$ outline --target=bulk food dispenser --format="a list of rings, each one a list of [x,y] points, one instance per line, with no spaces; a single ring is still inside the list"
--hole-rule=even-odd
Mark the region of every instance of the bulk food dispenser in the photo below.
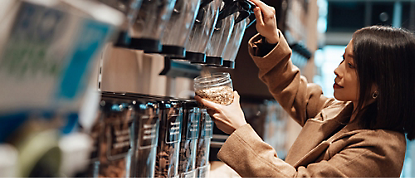
[[[233,8],[236,8],[237,10],[235,13],[235,24],[229,40],[223,54],[223,62],[222,67],[226,68],[230,68],[233,69],[235,65],[235,60],[239,50],[245,31],[254,21],[255,23],[255,16],[253,12],[254,7],[256,6],[247,0],[243,0],[241,1],[235,1]]]
[[[193,63],[201,63],[205,62],[205,55],[207,47],[207,43],[208,43],[212,35],[214,26],[216,25],[217,17],[218,19],[219,8],[223,0],[202,0],[194,25],[190,34],[189,39],[186,46],[186,55],[185,59]]]
[[[135,122],[134,115],[134,103],[130,100],[121,97],[111,96],[103,94],[100,105],[100,114],[98,123],[101,127],[98,132],[97,153],[98,158],[95,164],[96,166],[94,172],[98,174],[93,176],[104,177],[129,177],[134,174],[130,164],[133,160],[134,134],[134,126]]]
[[[135,119],[136,117],[135,132],[135,149],[134,156],[132,164],[132,169],[134,169],[134,177],[154,177],[155,166],[156,162],[157,146],[159,135],[159,127],[160,119],[159,110],[157,102],[150,98],[140,98],[133,96],[128,96],[132,99],[134,99],[136,108],[136,112]]]
[[[171,16],[176,0],[146,0],[142,2],[141,6],[138,11],[137,15],[130,29],[129,34],[131,35],[131,39],[129,47],[130,49],[143,50],[147,53],[157,53],[161,52],[162,48],[161,39],[163,35],[164,30]]]
[[[129,94],[103,91],[97,119],[90,134],[94,140],[93,144],[93,148],[90,154],[90,164],[86,171],[76,177],[154,177],[159,129],[159,125],[160,121],[158,103],[153,99]]]
[[[197,145],[199,130],[200,110],[196,101],[194,100],[182,100],[183,112],[183,126],[181,134],[180,150],[179,159],[179,166],[178,171],[180,175],[180,178],[195,178],[197,173],[196,168],[196,153]]]
[[[157,130],[157,144],[153,144],[157,147],[154,151],[155,155],[155,163],[151,165],[147,164],[145,160],[141,159],[141,161],[137,160],[136,169],[140,169],[142,167],[153,166],[151,169],[152,176],[148,176],[151,174],[140,174],[137,171],[135,177],[178,177],[179,175],[178,169],[179,165],[179,156],[181,136],[183,115],[182,109],[183,111],[182,105],[180,101],[169,97],[159,97],[139,94],[133,93],[127,93],[124,95],[130,96],[134,98],[143,98],[152,103],[157,104],[158,113],[155,117],[160,118],[159,126]]]
[[[159,107],[161,103],[159,99],[147,95],[143,95],[134,93],[129,93],[111,92],[103,91],[102,94],[103,98],[121,98],[130,101],[133,111],[133,121],[132,128],[133,126],[132,137],[132,145],[131,149],[134,150],[131,154],[128,169],[129,167],[131,177],[155,177],[157,148],[159,136],[161,113],[162,112]]]
[[[212,67],[220,67],[233,68],[234,62],[229,62],[231,57],[225,57],[225,54],[229,55],[234,54],[233,61],[236,56],[244,33],[246,28],[255,21],[255,16],[253,12],[255,5],[247,0],[224,0],[221,3],[219,15],[211,37],[207,45],[205,61],[203,62],[193,62],[196,63],[200,63]],[[237,24],[237,28],[235,30],[235,24]],[[239,23],[243,21],[243,24],[239,24]]]
[[[197,147],[196,161],[197,175],[198,178],[204,178],[208,177],[208,173],[210,169],[209,159],[210,149],[210,145],[212,137],[214,124],[206,109],[201,109],[201,116],[199,121],[200,125],[200,129]]]
[[[138,10],[140,7],[143,0],[98,0],[98,1],[111,7],[116,9],[124,14],[126,18],[125,19],[119,30],[120,31],[118,37],[114,43],[114,46],[123,47],[128,47],[129,41],[130,43],[130,38],[128,34],[128,30],[135,19],[137,15]]]
[[[172,13],[169,21],[164,31],[163,37],[161,41],[162,45],[162,54],[169,57],[181,57],[179,58],[185,57],[186,52],[185,48],[188,37],[195,22],[195,19],[200,6],[200,0],[177,0]]]
[[[181,138],[182,122],[183,116],[182,109],[180,101],[174,99],[168,98],[160,98],[159,103],[161,120],[160,121],[160,126],[158,143],[157,150],[155,170],[155,177],[178,177],[179,175],[178,171],[180,144]]]
[[[234,26],[234,17],[231,6],[235,3],[231,0],[224,0],[222,3],[221,8],[216,25],[215,26],[213,34],[208,44],[206,54],[206,60],[204,64],[212,66],[216,66],[218,67],[222,66],[222,61],[223,61],[222,57],[224,50],[227,45],[229,38]]]

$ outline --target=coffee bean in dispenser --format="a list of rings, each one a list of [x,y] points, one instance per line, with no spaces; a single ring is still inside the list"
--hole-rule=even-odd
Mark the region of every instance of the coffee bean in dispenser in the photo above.
[[[186,100],[182,101],[183,109],[183,126],[181,134],[180,150],[179,159],[179,168],[178,172],[179,172],[181,178],[192,178],[196,177],[196,159],[197,141],[199,132],[199,128],[200,110],[197,106],[197,102],[194,100]]]
[[[99,152],[98,160],[99,158],[98,175],[100,177],[128,177],[132,175],[130,167],[133,153],[134,137],[133,138],[135,120],[134,119],[134,103],[130,100],[124,97],[120,97],[110,96],[103,94],[101,104],[101,119],[104,124],[103,133],[99,142]]]
[[[158,106],[156,102],[149,98],[135,98],[136,104],[136,130],[137,142],[136,146],[134,167],[135,171],[135,177],[154,177],[157,149],[157,145],[159,134],[159,124],[160,120],[159,115],[159,110]]]
[[[133,160],[131,163],[132,172],[134,172],[132,177],[146,177],[151,178],[155,176],[155,168],[157,149],[159,134],[161,111],[159,107],[159,102],[161,102],[161,99],[153,96],[135,93],[125,93],[107,92],[103,92],[107,94],[121,96],[127,98],[132,101],[134,105],[134,109],[135,113],[134,116],[135,120],[134,135],[134,149]]]
[[[203,178],[206,177],[210,168],[209,164],[210,144],[213,132],[213,124],[214,124],[208,113],[206,109],[201,109],[201,115],[199,123],[200,123],[200,129],[197,147],[196,163],[197,171],[197,177]]]
[[[181,135],[182,123],[183,116],[181,104],[178,100],[163,98],[159,103],[161,118],[160,123],[159,138],[158,143],[155,170],[155,177],[179,177],[178,171],[179,155]]]

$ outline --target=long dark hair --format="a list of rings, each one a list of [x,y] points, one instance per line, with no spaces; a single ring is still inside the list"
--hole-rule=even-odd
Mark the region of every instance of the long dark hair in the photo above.
[[[364,107],[363,109],[357,110],[357,114],[360,124],[367,128],[376,129],[387,129],[406,133],[407,138],[411,140],[415,139],[415,35],[403,29],[383,26],[369,26],[356,31],[353,35],[353,49],[354,61],[356,65],[358,78],[360,87],[359,92],[359,99],[357,108],[362,108],[369,95],[372,96],[371,90],[372,84],[376,85],[378,94],[375,102]]]

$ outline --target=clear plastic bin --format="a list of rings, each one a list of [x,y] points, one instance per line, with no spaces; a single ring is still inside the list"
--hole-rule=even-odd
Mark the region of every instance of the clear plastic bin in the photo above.
[[[98,158],[99,161],[97,165],[98,171],[98,177],[130,177],[132,174],[131,166],[134,142],[134,107],[132,102],[125,98],[120,98],[110,97],[103,94],[101,104],[101,121],[104,125],[99,139]]]
[[[182,102],[183,108],[183,128],[181,134],[181,141],[180,146],[181,144],[179,159],[179,173],[181,178],[192,178],[196,177],[196,157],[197,143],[199,132],[200,109],[197,106],[197,102],[194,100],[186,100]]]
[[[120,47],[127,47],[130,41],[130,38],[128,34],[128,29],[135,20],[136,16],[137,18],[137,13],[140,7],[143,0],[98,0],[98,1],[111,7],[123,13],[126,17],[120,28],[120,33],[119,31],[118,37],[114,45]]]
[[[234,68],[236,56],[237,56],[245,31],[247,25],[249,21],[248,17],[240,22],[235,24],[234,28],[231,35],[229,42],[224,52],[223,65],[226,67],[230,68]]]
[[[235,19],[235,24],[230,36],[230,38],[223,55],[223,63],[222,67],[228,68],[232,68],[232,70],[235,66],[235,59],[237,55],[244,35],[246,28],[248,28],[255,20],[255,16],[253,10],[256,6],[248,0],[241,0],[239,1],[235,1],[232,5],[232,9],[237,11],[236,12],[232,12],[230,13],[234,13]]]
[[[209,163],[210,145],[212,137],[214,123],[209,115],[206,110],[207,109],[202,109],[201,111],[200,124],[200,132],[198,141],[197,152],[196,161],[197,173],[197,177],[202,178],[207,177],[209,170]]]
[[[136,119],[135,135],[137,136],[136,141],[137,141],[133,165],[135,173],[135,177],[146,177],[150,178],[154,177],[156,159],[157,149],[157,144],[159,136],[159,125],[160,121],[159,114],[159,110],[158,106],[156,102],[150,98],[137,98],[133,97],[135,102],[136,110]]]
[[[171,57],[178,57],[182,58],[185,57],[185,47],[189,37],[192,28],[195,22],[196,16],[200,6],[200,0],[177,0],[173,11],[170,19],[166,27],[161,41],[163,46],[162,47],[162,54]]]
[[[188,42],[186,46],[186,60],[187,60],[193,63],[205,63],[205,55],[208,43],[213,33],[214,28],[216,24],[219,12],[219,10],[222,0],[202,0],[199,10],[197,14],[196,20],[189,36]]]
[[[234,9],[228,8],[226,8],[232,5],[229,5],[229,1],[224,1],[226,2],[222,2],[222,5],[217,22],[215,26],[213,34],[208,44],[206,54],[206,60],[205,64],[207,65],[219,67],[222,66],[223,62],[223,57],[225,49],[228,44],[235,22],[235,18],[233,13],[227,11],[231,11]],[[222,15],[225,14],[227,15]]]
[[[181,136],[182,122],[183,116],[181,104],[178,100],[168,99],[164,99],[159,102],[160,112],[161,117],[158,143],[156,159],[155,170],[155,177],[179,177],[178,170],[179,156]]]
[[[171,16],[176,0],[152,0],[150,1],[146,0],[142,2],[141,6],[138,11],[136,18],[130,29],[129,33],[132,37],[130,43],[129,48],[133,49],[142,50],[149,53],[156,53],[161,52],[162,48],[161,39],[163,35],[164,30]]]

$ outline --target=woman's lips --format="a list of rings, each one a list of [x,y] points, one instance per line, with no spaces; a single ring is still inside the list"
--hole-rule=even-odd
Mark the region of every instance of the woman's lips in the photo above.
[[[334,83],[333,87],[334,89],[345,88],[341,86],[336,83]]]

